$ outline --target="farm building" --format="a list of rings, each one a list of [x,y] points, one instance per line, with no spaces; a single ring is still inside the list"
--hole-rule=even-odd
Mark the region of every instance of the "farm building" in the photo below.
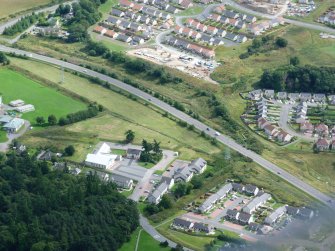
[[[26,103],[22,100],[18,99],[19,100],[14,100],[9,103],[10,106],[14,107],[18,107],[23,105]]]
[[[17,118],[15,118],[10,121],[11,122],[6,123],[3,127],[6,131],[11,133],[16,132],[20,130],[24,124],[25,123],[23,119]]]
[[[35,111],[35,109],[34,105],[28,104],[26,105],[20,106],[15,108],[16,111],[21,113],[32,112],[30,111]]]

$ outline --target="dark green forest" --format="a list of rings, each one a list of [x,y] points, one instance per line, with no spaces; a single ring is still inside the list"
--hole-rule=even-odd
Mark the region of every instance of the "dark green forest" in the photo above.
[[[299,92],[328,93],[335,93],[335,67],[319,67],[307,65],[305,66],[298,66],[290,65],[278,68],[274,70],[265,70],[259,82],[259,87],[267,89],[273,89],[277,91],[281,91],[283,90],[295,92]]]
[[[25,153],[20,157],[13,153],[8,155],[0,155],[0,250],[31,250],[35,251],[44,250],[117,250],[125,241],[129,240],[131,233],[139,226],[139,217],[135,203],[118,193],[114,184],[101,182],[97,176],[73,176],[64,171],[51,171],[46,162],[38,162]]]

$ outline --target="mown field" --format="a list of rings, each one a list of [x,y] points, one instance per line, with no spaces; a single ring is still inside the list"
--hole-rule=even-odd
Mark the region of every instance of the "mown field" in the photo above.
[[[1,6],[0,11],[0,19],[3,18],[7,17],[13,14],[26,10],[42,5],[48,4],[49,3],[53,1],[49,0],[1,0],[0,3]]]
[[[36,107],[34,112],[23,113],[23,117],[34,124],[36,116],[41,116],[46,119],[51,114],[55,115],[58,118],[77,111],[86,109],[86,104],[83,103],[65,95],[54,89],[42,85],[18,73],[8,69],[4,68],[0,70],[0,88],[4,103],[8,103],[13,100],[18,99],[24,100],[26,104],[32,104]]]

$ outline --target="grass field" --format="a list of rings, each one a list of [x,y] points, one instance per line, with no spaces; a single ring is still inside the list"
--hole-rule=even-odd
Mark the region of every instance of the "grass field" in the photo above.
[[[51,2],[51,0],[1,0],[0,3],[2,7],[0,9],[0,19],[3,18],[7,17],[13,14],[26,10],[33,8],[38,6],[47,4]]]
[[[130,241],[124,244],[123,245],[119,250],[120,251],[135,251],[138,236],[140,233],[140,237],[138,245],[138,251],[167,251],[171,249],[169,247],[165,248],[163,248],[159,246],[159,242],[157,241],[149,235],[146,231],[142,230],[142,228],[138,228],[131,236],[131,237]]]
[[[27,119],[34,124],[36,116],[42,116],[46,119],[50,114],[54,114],[58,118],[67,114],[86,109],[86,105],[83,103],[75,100],[53,89],[46,87],[31,80],[20,74],[8,69],[0,69],[0,88],[4,103],[8,103],[12,100],[19,99],[25,100],[26,104],[33,104],[36,110],[34,112],[30,112],[23,114],[23,118]]]
[[[195,7],[192,7],[178,13],[176,16],[191,16],[199,14],[203,11],[204,7],[197,6],[193,6]]]
[[[1,130],[0,131],[0,143],[8,141],[7,140],[7,135],[6,137],[7,133],[5,131]]]

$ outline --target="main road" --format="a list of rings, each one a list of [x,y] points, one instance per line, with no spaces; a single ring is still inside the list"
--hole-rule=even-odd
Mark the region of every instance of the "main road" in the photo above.
[[[218,135],[215,130],[209,127],[205,124],[176,109],[164,102],[152,96],[147,93],[129,85],[105,75],[71,63],[66,62],[53,58],[21,50],[0,45],[0,51],[8,53],[15,53],[21,55],[27,55],[32,58],[43,62],[63,67],[74,71],[83,73],[89,76],[98,78],[132,94],[152,104],[169,113],[175,117],[192,125],[199,130],[204,132],[211,137],[216,138],[217,141],[231,148],[245,156],[251,158],[252,160],[271,172],[281,177],[288,182],[320,201],[332,208],[335,209],[335,201],[329,196],[323,193],[294,176],[264,158],[258,154],[244,147],[236,142],[231,138],[225,135]]]

